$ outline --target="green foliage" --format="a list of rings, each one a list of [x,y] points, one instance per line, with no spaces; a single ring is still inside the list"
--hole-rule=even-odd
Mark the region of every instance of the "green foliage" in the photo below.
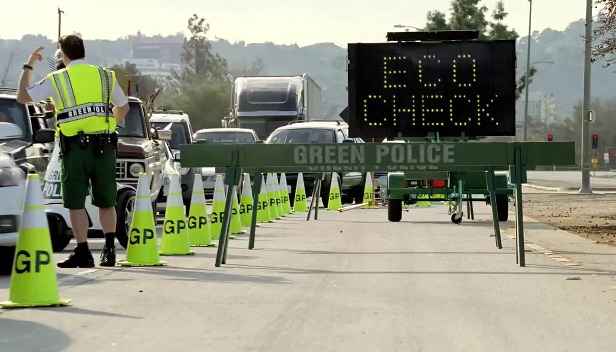
[[[597,15],[598,21],[598,26],[593,31],[591,40],[599,42],[594,44],[592,50],[592,61],[604,60],[606,67],[610,66],[616,62],[616,0],[595,0],[595,7],[600,7],[599,14]]]

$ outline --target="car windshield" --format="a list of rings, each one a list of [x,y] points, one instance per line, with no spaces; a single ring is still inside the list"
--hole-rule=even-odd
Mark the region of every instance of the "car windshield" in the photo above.
[[[133,103],[129,103],[130,108],[128,113],[125,118],[121,123],[117,125],[116,130],[121,137],[137,137],[144,138],[146,137],[143,122],[141,105],[137,103]]]
[[[31,130],[29,118],[26,106],[17,102],[16,100],[10,99],[0,99],[0,122],[12,123],[20,127],[23,135],[17,138],[25,140],[31,140]]]
[[[298,128],[296,129],[285,129],[274,131],[267,140],[266,143],[271,144],[285,144],[308,143],[335,143],[334,134],[334,130],[325,129],[303,128]]]
[[[172,138],[169,142],[171,149],[180,149],[180,145],[189,143],[187,139],[187,129],[185,123],[171,123]],[[163,129],[169,125],[169,122],[151,122],[152,127],[158,130]]]
[[[255,139],[252,133],[248,132],[228,131],[201,131],[196,134],[196,141],[201,141],[219,143],[253,143]]]

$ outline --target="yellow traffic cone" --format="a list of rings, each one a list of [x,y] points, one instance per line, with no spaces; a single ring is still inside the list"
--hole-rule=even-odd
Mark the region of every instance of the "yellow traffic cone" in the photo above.
[[[328,203],[327,210],[334,210],[336,211],[342,208],[341,198],[340,195],[340,191],[337,174],[338,173],[334,172],[331,177],[330,189]]]
[[[378,208],[375,203],[375,196],[373,190],[373,184],[372,173],[367,171],[366,176],[366,177],[362,203],[367,203],[369,204],[361,208],[368,209],[373,209]]]
[[[252,209],[254,200],[251,187],[249,174],[245,174],[244,179],[241,196],[240,206],[239,210],[241,222],[242,226],[246,227],[250,227],[252,222]]]
[[[280,179],[280,187],[282,199],[283,211],[284,214],[290,214],[291,212],[291,207],[289,197],[288,185],[287,184],[286,177],[285,173],[282,173]]]
[[[261,186],[258,197],[257,221],[259,223],[269,222],[273,222],[270,217],[269,206],[269,200],[267,194],[267,186],[265,178],[261,173],[260,177],[262,178]]]
[[[195,247],[204,246],[214,246],[211,240],[211,226],[208,217],[207,208],[202,181],[202,174],[195,174],[195,180],[193,186],[193,190],[189,209],[188,226],[188,234],[190,245]]]
[[[293,201],[293,212],[307,212],[308,208],[306,196],[305,186],[304,184],[303,173],[299,172],[297,176],[296,186],[295,193]]]
[[[266,182],[266,187],[268,196],[269,204],[268,208],[270,213],[270,220],[279,219],[280,219],[277,208],[275,193],[275,191],[273,187],[273,183],[272,174],[268,172]]]
[[[36,307],[63,306],[69,305],[72,300],[60,299],[59,291],[48,222],[45,212],[44,200],[40,180],[38,174],[29,174],[26,183],[26,192],[24,201],[18,240],[16,247],[12,273],[10,280],[9,301],[0,302],[0,307],[5,308]]]
[[[184,204],[183,204],[181,187],[178,172],[171,173],[169,190],[165,212],[165,216],[160,251],[160,255],[193,255],[196,253],[190,249],[190,242],[187,229]]]
[[[223,180],[223,176],[219,174],[216,175],[215,187],[213,197],[212,211],[210,219],[211,229],[211,239],[219,239],[221,234],[223,218],[224,217],[225,205],[226,198]]]
[[[277,209],[279,217],[285,217],[284,210],[282,204],[282,197],[280,189],[280,184],[278,178],[278,174],[274,172],[273,177],[273,186],[276,198],[276,201]]]
[[[126,256],[125,260],[119,261],[117,265],[126,266],[157,266],[166,265],[167,263],[159,260],[158,242],[157,237],[156,225],[150,197],[150,184],[148,174],[144,172],[140,174],[138,182],[135,209],[131,222],[129,236],[129,242],[126,251]]]
[[[233,201],[232,214],[230,228],[230,234],[244,234],[245,232],[242,228],[241,218],[240,217],[238,199],[237,195],[237,191],[235,191],[233,195]]]
[[[428,199],[429,197],[429,195],[417,195],[417,198],[416,207],[430,207],[431,205],[429,201],[427,200],[421,200],[424,199]]]

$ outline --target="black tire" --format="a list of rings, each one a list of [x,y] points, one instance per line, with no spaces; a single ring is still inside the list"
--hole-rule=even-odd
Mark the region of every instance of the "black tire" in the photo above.
[[[388,202],[388,220],[391,222],[397,222],[401,221],[402,217],[402,200],[396,199],[389,199]]]
[[[355,202],[355,204],[359,204],[363,203],[364,193],[364,187],[361,185],[359,185],[355,187],[351,193],[351,196],[352,198]]]
[[[454,224],[458,224],[458,225],[462,222],[463,216],[459,217],[461,218],[456,218],[457,213],[455,213],[451,215],[451,220]]]
[[[73,237],[72,232],[70,233],[65,221],[58,215],[53,215],[48,213],[47,216],[48,223],[49,225],[52,249],[54,253],[62,252],[68,245]]]
[[[13,267],[13,263],[15,254],[16,247],[14,246],[10,247],[6,246],[0,246],[0,275],[11,275]]]
[[[508,198],[505,194],[505,196],[500,196],[500,195],[496,197],[496,201],[498,216],[498,220],[502,222],[507,221],[508,221],[509,212],[508,205]]]
[[[130,223],[132,219],[132,214],[134,213],[136,201],[136,192],[131,189],[123,189],[118,196],[116,207],[117,220],[116,229],[116,237],[121,246],[126,249],[128,244]]]

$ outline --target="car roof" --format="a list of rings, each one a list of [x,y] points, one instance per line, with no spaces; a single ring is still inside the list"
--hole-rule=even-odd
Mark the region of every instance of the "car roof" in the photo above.
[[[244,128],[228,128],[223,127],[219,128],[211,128],[201,129],[195,132],[195,133],[206,132],[245,132],[252,133],[256,132],[252,129]]]
[[[169,122],[171,123],[184,122],[191,123],[187,114],[157,113],[153,113],[150,118],[150,122]]]
[[[334,130],[340,128],[349,128],[348,124],[342,121],[333,120],[329,121],[311,121],[294,123],[277,128],[277,130],[302,129],[318,128],[321,129],[330,129]]]

